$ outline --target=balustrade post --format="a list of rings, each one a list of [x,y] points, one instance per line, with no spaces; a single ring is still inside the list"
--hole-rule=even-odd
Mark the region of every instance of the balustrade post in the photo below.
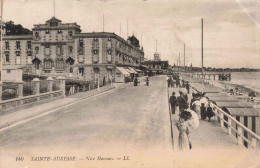
[[[100,81],[99,77],[100,79],[100,74],[98,72],[98,91],[100,91],[100,85],[99,87],[100,83]]]
[[[224,116],[222,112],[220,112],[220,126],[223,127],[224,126],[224,122],[223,119],[224,121]]]
[[[38,95],[40,92],[40,82],[39,78],[35,78],[31,81],[34,83],[33,92],[34,95]]]
[[[232,131],[231,126],[231,120],[232,122],[231,118],[228,117],[228,133],[230,136],[231,133],[231,129]]]
[[[17,90],[18,98],[22,98],[23,96],[23,81],[18,81],[16,82],[18,86],[18,92]]]
[[[49,77],[45,80],[49,81],[49,86],[47,87],[49,87],[48,91],[51,92],[53,91],[53,78],[51,77]]]
[[[251,141],[251,145],[255,150],[257,147],[257,141],[255,137],[252,137]]]
[[[60,88],[60,89],[62,92],[62,98],[66,98],[66,94],[65,83],[66,78],[62,76],[60,76],[55,79],[59,80]]]
[[[243,144],[242,140],[243,142],[242,138],[243,134],[242,136],[242,126],[241,128],[238,124],[237,127],[237,143],[238,145],[242,145]]]

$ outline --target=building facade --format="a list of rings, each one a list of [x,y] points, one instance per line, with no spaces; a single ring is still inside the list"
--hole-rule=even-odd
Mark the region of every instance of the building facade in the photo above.
[[[111,80],[115,78],[115,71],[117,67],[128,67],[137,68],[144,59],[144,53],[142,48],[140,48],[138,39],[135,36],[129,37],[127,41],[115,34],[106,32],[92,33],[81,33],[80,26],[75,23],[63,23],[59,20],[53,17],[44,24],[36,24],[32,30],[32,34],[26,35],[6,35],[3,39],[3,66],[18,65],[23,66],[23,73],[28,74],[46,76],[65,76],[68,78],[72,78],[87,81],[91,81],[99,79]]]

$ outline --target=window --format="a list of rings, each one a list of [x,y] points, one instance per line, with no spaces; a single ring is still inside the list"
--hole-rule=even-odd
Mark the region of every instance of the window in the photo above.
[[[58,26],[58,22],[56,21],[52,21],[51,23],[50,21],[50,26],[53,27]]]
[[[57,53],[58,55],[62,54],[62,46],[60,45],[58,45],[57,49]]]
[[[10,61],[9,52],[7,50],[5,53],[5,61],[9,63]]]
[[[27,54],[27,56],[32,56],[32,52],[30,51],[28,51]]]
[[[80,41],[79,44],[80,48],[83,48],[83,41]]]
[[[5,41],[5,49],[8,50],[9,50],[9,42],[7,41]]]
[[[68,33],[71,38],[73,34],[73,33],[74,32],[70,31]]]
[[[44,33],[49,34],[49,30],[45,30],[47,31]]]
[[[52,62],[48,60],[49,61],[44,61],[43,69],[52,69]]]
[[[73,51],[73,47],[71,46],[70,46],[68,48],[70,55]]]
[[[45,47],[48,48],[49,48],[49,44],[46,44]]]
[[[27,49],[31,49],[31,41],[27,41]]]
[[[58,32],[59,34],[63,32],[59,29]]]
[[[9,69],[7,69],[7,73],[11,73],[11,70]]]
[[[108,41],[111,41],[111,38],[109,36]]]
[[[17,40],[16,43],[16,49],[19,50],[20,50],[20,41]]]
[[[39,47],[37,46],[36,45],[35,50],[36,54],[39,54]]]
[[[84,68],[82,67],[79,68],[79,74],[80,72],[81,76],[84,76]]]
[[[62,60],[57,60],[56,63],[56,69],[60,69],[58,70],[64,69],[64,61]]]
[[[21,52],[20,51],[16,51],[16,56],[20,56]]]
[[[39,37],[39,32],[35,32],[36,39],[37,38]]]

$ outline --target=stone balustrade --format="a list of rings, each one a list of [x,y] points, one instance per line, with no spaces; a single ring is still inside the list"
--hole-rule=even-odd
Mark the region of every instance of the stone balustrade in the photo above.
[[[66,97],[65,90],[65,82],[66,78],[61,76],[59,77],[57,77],[56,80],[58,80],[59,84],[59,90],[55,91],[53,91],[53,83],[54,79],[50,78],[52,77],[47,78],[48,84],[48,88],[46,93],[40,93],[40,82],[39,78],[35,78],[31,81],[33,86],[33,95],[27,96],[23,96],[23,81],[18,81],[17,84],[17,98],[10,99],[1,101],[0,104],[0,110],[3,110],[18,107],[28,104],[36,102],[53,98],[57,98],[59,97],[64,98]],[[2,93],[2,84],[1,87],[1,91],[0,93]],[[2,94],[0,97],[2,98]]]

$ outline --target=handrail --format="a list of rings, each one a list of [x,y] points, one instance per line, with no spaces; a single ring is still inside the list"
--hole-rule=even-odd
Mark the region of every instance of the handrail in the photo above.
[[[252,142],[246,137],[244,137],[243,132],[242,132],[238,129],[239,127],[241,128],[249,134],[248,136],[249,138],[249,135],[254,138],[255,138],[256,142],[257,140],[259,145],[260,141],[260,136],[259,136],[251,130],[249,129],[241,123],[238,121],[233,117],[224,111],[216,105],[212,103],[211,102],[211,106],[214,108],[216,108],[218,112],[215,111],[214,112],[222,121],[222,122],[227,124],[230,129],[234,129],[233,130],[253,148],[256,148],[257,146],[256,144],[252,144],[253,142]],[[233,127],[232,128],[231,121],[233,121],[238,127],[237,129]],[[224,116],[227,116],[228,117],[228,121],[226,121],[224,120]],[[218,113],[219,112],[220,113],[224,114],[223,116],[219,115]],[[228,127],[228,131],[230,132],[231,130],[230,131]],[[222,128],[222,123],[221,126]],[[253,141],[253,139],[251,140]]]

